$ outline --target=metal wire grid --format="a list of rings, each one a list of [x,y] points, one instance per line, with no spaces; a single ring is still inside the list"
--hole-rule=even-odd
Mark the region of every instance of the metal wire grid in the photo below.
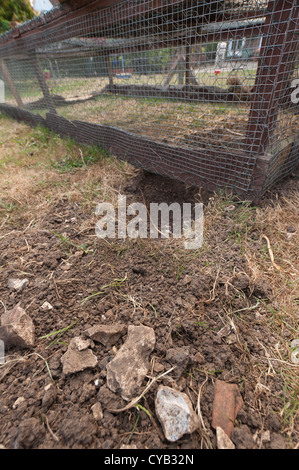
[[[265,17],[257,15],[258,11],[266,12],[268,1],[229,1],[198,2],[165,2],[157,9],[154,1],[129,2],[124,0],[110,8],[102,9],[71,20],[50,30],[44,29],[18,44],[18,40],[8,43],[9,35],[1,38],[6,65],[24,108],[45,118],[49,111],[70,121],[74,120],[107,127],[102,137],[108,147],[112,134],[114,139],[114,148],[121,149],[121,156],[133,154],[135,164],[169,176],[192,174],[208,182],[245,191],[249,189],[258,153],[253,145],[259,145],[259,153],[272,152],[268,176],[263,188],[268,187],[281,176],[288,173],[297,158],[296,152],[282,164],[278,159],[287,137],[292,144],[298,134],[297,106],[290,102],[287,81],[296,74],[293,55],[289,53],[280,74],[273,74],[273,62],[279,71],[286,58],[282,52],[293,46],[293,41],[281,26],[286,20],[284,9],[276,13],[275,20],[287,38],[277,47],[271,42],[276,30],[270,28],[267,40],[263,40]],[[87,140],[97,140],[95,127],[85,127],[81,137]],[[257,78],[257,57],[266,50],[268,54]],[[12,104],[17,99],[7,86],[6,102]],[[141,157],[146,148],[149,156],[150,164]],[[263,130],[266,125],[269,139],[264,140]],[[261,91],[263,80],[267,81],[267,89]],[[123,133],[113,134],[112,128],[120,129]],[[273,100],[273,106],[268,108],[268,100]],[[258,111],[261,123],[254,116]],[[153,142],[161,143],[154,150]]]

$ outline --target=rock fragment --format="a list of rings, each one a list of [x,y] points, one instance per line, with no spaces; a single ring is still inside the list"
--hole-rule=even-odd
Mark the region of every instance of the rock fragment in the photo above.
[[[178,379],[181,375],[182,375],[188,365],[190,359],[190,355],[189,348],[187,347],[178,347],[176,348],[170,348],[167,352],[165,360],[170,364],[175,367],[174,373]]]
[[[100,403],[101,402],[96,402],[91,408],[93,415],[94,419],[97,421],[99,421],[103,419],[103,412],[102,407]]]
[[[23,278],[25,279],[9,279],[8,282],[8,288],[12,290],[21,291],[28,285],[29,281],[27,278]]]
[[[212,417],[212,427],[217,430],[217,427],[221,427],[228,437],[230,438],[234,427],[234,422],[239,411],[243,403],[242,397],[241,396],[237,385],[229,383],[224,382],[217,379],[215,384],[214,397]]]
[[[45,428],[39,419],[32,417],[33,418],[28,418],[21,421],[18,427],[18,433],[15,440],[14,445],[14,449],[26,449],[37,448],[39,444],[43,441],[46,433]]]
[[[108,363],[106,367],[107,373],[107,385],[112,392],[120,393],[123,399],[128,401],[138,394],[140,386],[149,369],[149,354],[153,351],[155,344],[155,334],[152,328],[141,325],[142,326],[129,326],[127,339],[123,345],[116,354],[112,361]]]
[[[44,310],[49,310],[53,309],[53,306],[47,301],[46,301],[41,305],[41,309]]]
[[[226,434],[221,427],[217,427],[216,430],[217,444],[217,448],[220,449],[235,449],[235,445],[233,443]]]
[[[231,437],[232,440],[235,445],[236,449],[254,449],[255,445],[253,437],[248,426],[246,425],[241,425],[238,427],[234,428],[232,432]]]
[[[63,374],[69,374],[79,372],[87,368],[91,367],[95,367],[97,364],[97,358],[89,348],[90,344],[90,340],[85,340],[79,337],[76,337],[71,340],[68,348],[66,352],[62,357],[61,362],[63,366]]]
[[[30,348],[34,346],[35,338],[35,328],[32,320],[28,314],[18,304],[12,309],[7,311],[1,316],[0,337],[1,340],[4,341],[5,347]]]
[[[45,392],[45,393],[42,399],[42,406],[43,410],[47,410],[52,406],[56,399],[57,395],[57,388],[51,383],[44,388]]]
[[[21,397],[17,398],[12,407],[14,409],[15,409],[25,402],[25,399],[22,395]]]
[[[160,385],[157,392],[155,403],[155,408],[157,416],[162,426],[164,434],[167,440],[174,443],[176,441],[186,434],[190,434],[196,430],[199,426],[199,418],[193,409],[192,404],[189,398],[186,394],[166,386]]]
[[[97,325],[93,326],[85,331],[84,334],[89,337],[96,342],[99,342],[108,348],[112,346],[126,333],[127,329],[126,325],[118,324],[112,325]]]
[[[235,288],[240,290],[244,290],[248,288],[250,284],[250,279],[248,275],[244,273],[239,273],[235,275],[232,280],[231,283]]]

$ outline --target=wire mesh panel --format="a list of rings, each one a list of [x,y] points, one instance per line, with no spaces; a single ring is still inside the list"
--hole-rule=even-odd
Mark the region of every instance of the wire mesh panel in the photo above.
[[[236,0],[205,1],[151,0],[131,1],[123,0],[102,8],[103,1],[93,2],[94,6],[76,11],[60,6],[0,37],[0,72],[6,85],[5,102],[0,108],[17,116],[41,122],[64,135],[69,135],[79,140],[104,145],[118,156],[146,169],[194,184],[210,187],[229,187],[252,198],[260,197],[267,188],[292,171],[298,163],[298,103],[296,89],[299,85],[296,57],[298,53],[298,6],[296,1]]]

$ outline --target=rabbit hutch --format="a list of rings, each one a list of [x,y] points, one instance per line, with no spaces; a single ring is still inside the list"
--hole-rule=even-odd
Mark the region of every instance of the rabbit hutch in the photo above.
[[[53,9],[17,26],[0,36],[0,77],[2,85],[0,111],[34,125],[39,123],[60,134],[85,143],[100,145],[118,157],[148,171],[208,189],[229,188],[244,198],[257,200],[278,181],[292,173],[299,163],[299,139],[298,0],[218,0],[206,1],[184,0],[79,0],[53,1]]]

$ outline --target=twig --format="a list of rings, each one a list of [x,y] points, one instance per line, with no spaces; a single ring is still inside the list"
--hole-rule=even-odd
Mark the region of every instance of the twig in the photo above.
[[[213,286],[212,291],[210,291],[210,299],[206,300],[204,300],[204,303],[210,303],[215,300],[215,290],[220,270],[220,267],[218,267],[218,268],[215,280]]]
[[[27,356],[37,355],[38,357],[44,361],[50,377],[53,382],[54,382],[54,380],[48,364],[48,363],[44,357],[43,357],[39,354],[35,352],[32,353]]]
[[[9,235],[16,232],[17,231],[12,230],[14,231],[11,231],[1,236],[0,235],[0,239],[4,238]]]
[[[5,312],[5,314],[7,310],[5,305],[1,299],[0,298],[0,302],[3,306]]]
[[[197,401],[197,412],[201,422],[203,430],[206,431],[206,429],[202,416],[200,404],[201,394],[202,389],[205,384],[208,380],[208,375],[206,375],[206,379],[205,380],[201,385],[199,389]]]
[[[158,426],[157,422],[156,421],[153,416],[153,415],[150,410],[146,397],[144,397],[145,404],[150,413],[150,419],[159,436],[161,441],[163,442],[165,439],[163,434]]]
[[[42,416],[44,417],[46,426],[49,432],[53,438],[56,442],[59,442],[59,439],[54,433],[50,427],[47,416],[46,415]]]
[[[263,238],[266,240],[267,244],[267,246],[269,254],[272,264],[276,269],[280,271],[282,270],[280,266],[279,266],[275,263],[274,258],[273,252],[271,248],[270,242],[267,236],[266,235],[262,235],[262,239]]]
[[[237,132],[231,130],[226,127],[225,126],[225,130],[230,133],[234,135],[240,136],[244,137],[244,134]]]
[[[149,382],[142,393],[137,397],[132,400],[129,404],[124,407],[120,409],[108,409],[109,412],[113,412],[116,413],[125,411],[131,408],[136,405],[139,401],[147,392],[155,382],[167,374],[174,370],[176,366],[174,366],[174,367],[154,378]]]
[[[58,300],[60,300],[60,296],[58,290],[55,280],[53,278],[53,281],[56,293],[57,299]]]

